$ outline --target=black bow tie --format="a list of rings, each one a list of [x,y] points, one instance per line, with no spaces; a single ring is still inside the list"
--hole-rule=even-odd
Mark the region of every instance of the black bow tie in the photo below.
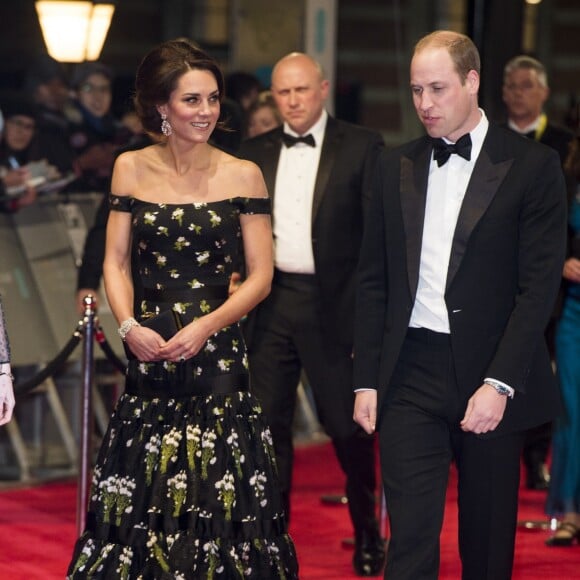
[[[284,132],[282,137],[284,144],[288,147],[292,147],[298,143],[303,143],[308,145],[315,148],[315,142],[314,138],[312,134],[308,134],[304,136],[300,136],[296,137]]]
[[[436,160],[439,167],[445,164],[448,160],[451,154],[455,153],[469,161],[471,157],[471,150],[472,144],[470,134],[468,133],[460,138],[456,143],[446,143],[442,138],[433,139],[434,155],[434,159]]]

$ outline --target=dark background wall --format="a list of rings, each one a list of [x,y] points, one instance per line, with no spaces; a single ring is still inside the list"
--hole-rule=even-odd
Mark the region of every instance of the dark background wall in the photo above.
[[[483,74],[481,101],[491,119],[500,120],[504,114],[501,96],[502,70],[506,60],[524,50],[525,0],[345,0],[338,0],[336,69],[336,115],[381,130],[388,143],[395,144],[417,135],[421,130],[412,111],[408,88],[408,66],[413,44],[421,35],[438,28],[452,28],[468,33],[476,42],[482,54]],[[240,32],[239,22],[274,9],[269,0],[117,0],[115,13],[101,59],[113,68],[117,76],[115,87],[115,109],[120,112],[125,106],[131,92],[134,72],[143,54],[153,45],[165,39],[180,36],[192,37],[219,59],[225,70],[244,67],[244,46],[249,46],[246,32]],[[555,119],[564,122],[580,92],[580,2],[576,0],[544,0],[534,11],[533,46],[531,52],[547,65],[552,91],[548,110]],[[34,57],[45,50],[33,0],[3,0],[0,5],[0,90],[17,86],[22,82],[27,66]],[[284,32],[268,30],[271,38],[280,32],[280,42],[294,50],[301,50],[301,11],[294,8],[286,16]],[[266,52],[263,57],[265,66],[273,64],[274,57]],[[256,33],[264,33],[259,22],[255,24]],[[216,27],[226,33],[215,33]]]

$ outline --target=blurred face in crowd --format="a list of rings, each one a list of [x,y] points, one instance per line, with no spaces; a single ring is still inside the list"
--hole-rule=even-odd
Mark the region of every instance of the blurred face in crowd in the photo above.
[[[445,137],[454,142],[477,126],[481,117],[478,107],[477,96],[479,85],[479,74],[474,70],[470,70],[463,82],[447,49],[443,47],[427,46],[412,57],[410,75],[410,83],[414,105],[420,120],[431,137]]]
[[[83,107],[93,115],[97,117],[102,117],[108,113],[110,109],[112,101],[112,92],[110,80],[104,75],[100,73],[96,73],[88,76],[84,82],[78,87],[77,94],[77,98]]]
[[[21,151],[26,149],[29,145],[34,135],[35,127],[35,122],[34,118],[24,115],[14,115],[5,120],[4,139],[9,148],[15,151]]]
[[[248,124],[247,133],[249,138],[262,134],[280,125],[280,121],[275,110],[274,111],[270,105],[263,105],[252,112],[248,119]]]
[[[282,117],[294,131],[300,135],[306,134],[315,123],[320,119],[329,90],[329,82],[323,79],[320,69],[312,59],[306,55],[299,53],[293,53],[280,60],[274,68],[272,75],[272,93]]]
[[[210,70],[193,69],[188,71],[180,77],[176,87],[172,93],[167,104],[159,107],[159,112],[167,115],[167,120],[172,128],[174,139],[191,140],[195,142],[207,142],[218,121],[220,113],[220,98],[217,80]]]
[[[544,105],[549,95],[549,88],[543,85],[540,81],[537,70],[530,68],[515,68],[506,75],[503,87],[503,99],[507,109],[509,118],[519,126],[524,127],[534,122],[541,113]]]
[[[240,105],[244,111],[248,111],[255,102],[258,97],[259,93],[258,88],[252,88],[247,94],[243,95],[240,99]]]
[[[49,109],[55,111],[62,111],[69,99],[69,88],[63,80],[57,77],[37,86],[34,97],[36,101],[40,103]]]

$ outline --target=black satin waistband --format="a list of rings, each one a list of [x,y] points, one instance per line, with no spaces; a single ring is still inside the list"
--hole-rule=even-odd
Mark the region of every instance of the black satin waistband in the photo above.
[[[411,340],[429,345],[450,345],[450,335],[447,333],[441,333],[425,328],[421,328],[409,327],[407,331],[406,338]]]
[[[165,369],[161,363],[152,365],[147,375],[139,371],[139,366],[144,363],[134,359],[128,361],[125,389],[125,393],[146,398],[173,398],[216,395],[226,395],[249,390],[249,380],[248,375],[243,373],[227,374],[210,377],[194,376],[195,365],[192,360],[174,363],[175,367],[172,373]]]
[[[317,287],[317,280],[315,274],[305,274],[284,272],[276,268],[274,270],[273,283],[282,286],[293,288],[306,288],[308,289]]]
[[[209,299],[226,299],[228,296],[228,287],[220,285],[210,285],[197,288],[183,289],[166,289],[142,288],[142,296],[144,300],[159,302],[166,302],[189,301],[197,294]]]

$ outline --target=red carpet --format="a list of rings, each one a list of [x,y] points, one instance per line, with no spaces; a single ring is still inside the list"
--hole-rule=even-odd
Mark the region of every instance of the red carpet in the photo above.
[[[0,578],[12,580],[54,580],[63,579],[75,536],[76,485],[72,481],[10,491],[0,492]],[[352,537],[346,506],[321,504],[321,495],[341,493],[344,480],[335,460],[329,443],[297,449],[291,532],[298,552],[303,580],[356,580],[351,568],[352,548],[343,545],[342,540]],[[569,548],[547,548],[544,544],[548,531],[530,531],[519,528],[517,539],[514,580],[568,580],[580,578],[580,546]],[[449,504],[442,537],[441,580],[455,580],[460,579],[456,535],[457,531],[456,520],[454,481],[453,476],[448,496]],[[544,493],[521,490],[519,520],[546,520],[543,511]]]

